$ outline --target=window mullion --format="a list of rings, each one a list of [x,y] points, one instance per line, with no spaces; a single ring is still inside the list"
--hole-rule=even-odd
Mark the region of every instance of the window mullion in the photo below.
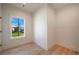
[[[18,37],[19,35],[19,17],[18,19]]]

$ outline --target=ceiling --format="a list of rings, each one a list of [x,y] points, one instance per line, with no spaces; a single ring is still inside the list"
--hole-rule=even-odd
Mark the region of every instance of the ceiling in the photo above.
[[[53,3],[49,4],[49,5],[56,9],[58,9],[66,6],[70,4],[68,3]]]
[[[9,5],[14,6],[18,8],[19,8],[28,12],[33,12],[37,10],[39,8],[45,4],[39,3],[26,3],[23,8],[23,3],[13,3]]]
[[[14,6],[23,10],[24,10],[28,12],[32,12],[30,13],[34,12],[45,4],[46,3],[26,3],[24,7],[23,8],[23,3],[11,3],[10,5]],[[70,4],[71,3],[49,3],[47,4],[53,8],[58,9],[66,6]]]

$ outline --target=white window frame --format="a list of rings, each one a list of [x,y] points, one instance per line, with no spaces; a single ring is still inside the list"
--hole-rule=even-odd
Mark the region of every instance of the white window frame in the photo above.
[[[11,37],[10,35],[11,39],[16,39],[20,38],[25,37],[26,31],[25,32],[26,27],[26,23],[25,18],[17,16],[12,16],[10,19],[10,31]],[[12,37],[12,27],[11,20],[12,22],[12,17],[22,18],[24,21],[24,35],[22,36]]]

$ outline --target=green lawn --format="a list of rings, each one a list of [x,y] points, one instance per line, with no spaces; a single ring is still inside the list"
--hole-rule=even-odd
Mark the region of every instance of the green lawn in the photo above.
[[[20,31],[18,36],[18,32],[12,32],[12,37],[23,36],[24,33],[21,32]]]

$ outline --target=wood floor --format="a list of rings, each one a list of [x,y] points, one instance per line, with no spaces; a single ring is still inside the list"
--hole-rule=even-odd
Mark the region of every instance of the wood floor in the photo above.
[[[47,51],[46,51],[35,44],[34,43],[30,43],[30,44],[23,45],[15,48],[9,49],[6,50],[1,53],[1,55],[79,55],[79,53],[68,49],[63,47],[56,44],[57,45],[53,45],[55,46],[53,47]]]
[[[43,53],[43,55],[47,54],[47,51],[44,50],[35,44],[33,43],[28,43],[30,44],[25,44],[21,46],[16,47],[12,49],[8,49],[2,52],[1,54],[4,55],[42,55]]]
[[[49,51],[48,51],[50,55],[79,55],[79,53],[70,49],[63,47],[57,44],[55,44],[53,48],[52,46],[51,50],[50,48]]]

